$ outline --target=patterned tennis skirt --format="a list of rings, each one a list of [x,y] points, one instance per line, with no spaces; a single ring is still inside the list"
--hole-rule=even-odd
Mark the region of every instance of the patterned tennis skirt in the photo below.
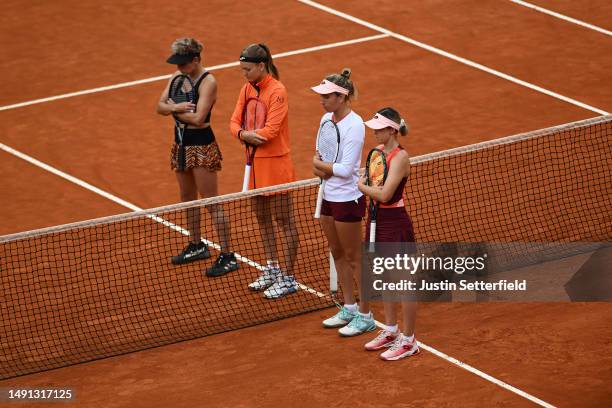
[[[185,150],[185,170],[198,167],[203,167],[212,172],[216,172],[221,170],[222,155],[219,147],[215,140],[213,142],[207,145],[196,145],[184,146]],[[179,146],[174,144],[171,151],[171,169],[174,171],[179,171]]]

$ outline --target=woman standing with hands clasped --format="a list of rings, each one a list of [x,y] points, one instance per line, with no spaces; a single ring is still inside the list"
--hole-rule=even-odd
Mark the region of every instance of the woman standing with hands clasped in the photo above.
[[[313,171],[316,176],[326,180],[321,209],[320,223],[327,238],[336,267],[344,298],[344,306],[332,317],[323,322],[324,328],[339,328],[340,336],[355,336],[375,329],[375,322],[364,297],[358,305],[353,291],[353,279],[361,280],[361,240],[356,238],[361,236],[361,227],[362,219],[365,214],[365,198],[357,187],[362,150],[365,136],[365,128],[362,118],[351,109],[351,100],[356,94],[355,87],[350,78],[352,70],[345,68],[341,74],[328,75],[319,85],[311,88],[321,96],[321,104],[326,112],[321,119],[321,124],[330,119],[335,123],[340,134],[340,143],[336,163],[329,163],[322,161],[317,153],[313,159]]]
[[[198,199],[198,194],[205,198],[218,195],[217,173],[221,168],[221,153],[210,125],[211,111],[216,100],[217,90],[216,81],[212,74],[205,70],[201,63],[202,44],[194,38],[181,38],[172,43],[172,55],[166,60],[170,64],[176,65],[178,70],[172,76],[162,93],[157,105],[157,113],[166,116],[171,114],[185,126],[182,142],[185,148],[184,163],[179,164],[180,158],[177,131],[175,127],[175,141],[171,154],[171,168],[175,173],[179,185],[181,201],[190,201]],[[205,207],[210,211],[220,238],[221,252],[213,266],[206,271],[206,276],[220,276],[231,271],[236,270],[239,266],[233,253],[228,251],[230,239],[230,219],[225,215],[222,205],[215,205]],[[210,257],[209,249],[201,239],[200,222],[200,207],[186,209],[187,223],[191,241],[178,256],[173,256],[171,260],[173,264],[179,265]],[[179,75],[188,75],[194,84],[195,94],[194,103],[185,102],[177,103],[169,98],[169,90],[172,80]]]
[[[412,221],[406,211],[403,197],[405,186],[409,176],[410,166],[409,155],[398,142],[398,135],[406,136],[408,132],[408,126],[395,109],[388,107],[380,110],[365,125],[374,130],[374,136],[379,144],[378,149],[383,150],[386,156],[388,175],[383,187],[366,185],[365,177],[360,178],[358,186],[360,191],[371,199],[380,203],[377,215],[376,242],[415,242]],[[396,360],[413,355],[419,352],[419,347],[414,335],[416,312],[416,302],[406,300],[402,302],[403,334],[399,329],[397,322],[396,307],[396,302],[384,301],[385,319],[385,324],[377,337],[365,345],[366,350],[373,351],[389,348],[379,356],[385,360]],[[366,243],[369,237],[370,221],[368,216],[367,230],[365,236]]]
[[[271,52],[265,44],[251,44],[242,50],[239,58],[241,70],[247,81],[241,89],[230,123],[230,130],[233,136],[246,146],[256,147],[248,189],[267,187],[295,181],[294,169],[290,154],[287,92],[284,85],[280,82],[278,70],[274,64]],[[257,195],[252,198],[266,257],[266,265],[257,279],[248,285],[249,289],[256,291],[263,291],[263,296],[268,299],[277,299],[296,292],[298,285],[294,277],[294,264],[299,244],[297,228],[293,216],[293,208],[291,192],[273,192]],[[255,99],[263,104],[265,111],[265,121],[260,128],[251,130],[243,129],[242,118],[247,102],[251,99]],[[274,221],[281,233],[282,259],[279,259]]]

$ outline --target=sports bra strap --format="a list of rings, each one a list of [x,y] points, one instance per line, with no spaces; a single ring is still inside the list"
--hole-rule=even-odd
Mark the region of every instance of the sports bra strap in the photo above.
[[[386,154],[387,167],[388,166],[389,168],[392,159],[396,156],[399,151],[402,150],[402,147],[398,145],[397,147],[393,149],[390,153]],[[384,145],[378,145],[376,148],[383,151],[384,153]]]
[[[195,83],[194,86],[197,92],[201,83],[205,77],[209,75],[209,72],[207,71],[205,71]]]
[[[198,79],[195,83],[194,85],[195,91],[196,101],[199,100],[199,87],[202,82],[205,78],[205,77],[209,75],[209,71],[204,71],[204,72]],[[205,117],[205,122],[210,122],[211,115],[213,107],[214,106],[211,106],[206,118]]]

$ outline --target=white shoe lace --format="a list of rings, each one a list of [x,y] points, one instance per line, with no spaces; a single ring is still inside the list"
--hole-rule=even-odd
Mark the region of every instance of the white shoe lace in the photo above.
[[[358,312],[348,325],[348,327],[354,328],[359,326],[360,321],[362,318],[362,317]]]
[[[378,335],[374,340],[374,342],[377,342],[387,338],[387,337],[392,335],[393,333],[390,332],[385,330],[381,330]]]
[[[393,343],[390,349],[391,351],[395,351],[403,347],[403,340],[404,342],[403,336],[400,335]]]
[[[276,278],[281,275],[282,275],[282,272],[280,268],[278,268],[266,267],[262,275],[263,276],[267,278]]]

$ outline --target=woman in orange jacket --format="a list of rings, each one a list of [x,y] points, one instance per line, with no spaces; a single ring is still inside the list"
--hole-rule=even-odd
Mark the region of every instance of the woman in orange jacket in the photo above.
[[[278,70],[274,64],[269,48],[264,44],[251,44],[240,53],[240,66],[247,82],[241,89],[230,123],[230,132],[242,143],[257,147],[251,170],[249,189],[266,187],[295,181],[294,167],[290,155],[288,116],[288,101],[286,89],[279,79]],[[297,284],[292,273],[298,245],[297,229],[292,214],[292,201],[290,193],[273,193],[255,196],[253,200],[267,262],[261,275],[249,285],[250,289],[258,291],[264,290],[264,297],[271,299],[279,298],[297,291]],[[246,103],[250,98],[258,98],[265,106],[267,113],[264,127],[253,130],[244,130],[242,126],[243,111]],[[276,237],[273,220],[282,232],[283,257],[280,265],[276,242]]]

